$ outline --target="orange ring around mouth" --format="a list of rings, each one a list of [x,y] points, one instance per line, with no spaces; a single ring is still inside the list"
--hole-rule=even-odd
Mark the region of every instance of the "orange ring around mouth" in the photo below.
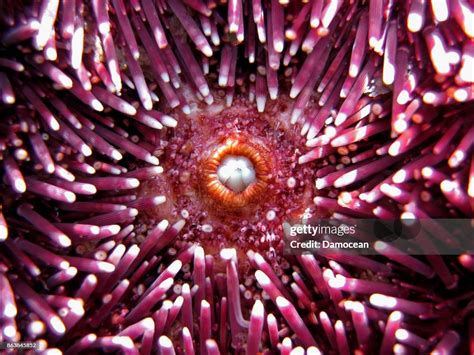
[[[248,205],[262,196],[268,185],[271,171],[269,151],[262,146],[243,134],[235,134],[222,140],[214,150],[212,150],[208,157],[203,160],[201,169],[202,173],[201,181],[205,190],[212,200],[223,206],[231,208],[241,208]],[[256,181],[248,186],[243,192],[235,192],[226,187],[218,178],[217,170],[225,157],[231,155],[245,157],[251,161],[254,167],[256,176]]]

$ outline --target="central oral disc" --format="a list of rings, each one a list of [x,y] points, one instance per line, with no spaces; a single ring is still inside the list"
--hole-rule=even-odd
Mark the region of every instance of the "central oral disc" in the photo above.
[[[220,182],[229,189],[236,193],[240,193],[246,190],[252,183],[256,182],[256,173],[252,163],[246,156],[229,155],[223,159],[217,170],[217,174]]]

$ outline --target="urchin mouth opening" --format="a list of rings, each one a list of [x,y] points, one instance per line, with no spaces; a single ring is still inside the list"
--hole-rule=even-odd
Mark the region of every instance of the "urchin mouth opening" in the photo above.
[[[202,186],[206,194],[212,201],[223,207],[236,208],[242,208],[249,205],[256,200],[260,198],[267,189],[271,172],[271,161],[267,148],[263,146],[261,142],[257,142],[246,135],[238,133],[239,134],[231,134],[213,146],[210,146],[208,154],[203,160],[202,165],[200,170]]]
[[[224,186],[236,193],[241,193],[247,189],[252,184],[256,182],[256,173],[252,162],[247,157],[240,155],[227,155],[222,161],[218,168],[217,172],[219,180]]]

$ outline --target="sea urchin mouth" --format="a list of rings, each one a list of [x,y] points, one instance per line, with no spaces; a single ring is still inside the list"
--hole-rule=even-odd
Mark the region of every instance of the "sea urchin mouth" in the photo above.
[[[168,131],[162,142],[166,141],[159,156],[164,165],[165,173],[142,183],[141,196],[148,198],[165,195],[167,201],[140,218],[143,223],[150,225],[164,217],[172,222],[183,218],[190,222],[183,229],[182,240],[199,242],[205,248],[235,247],[244,252],[249,248],[265,249],[271,239],[275,248],[279,243],[282,222],[290,218],[296,218],[311,206],[315,188],[313,178],[314,163],[298,164],[298,153],[304,149],[304,140],[293,127],[288,125],[290,114],[287,95],[283,94],[276,100],[268,105],[266,112],[260,113],[244,94],[236,93],[233,105],[227,107],[225,94],[216,89],[213,104],[205,106],[191,100],[191,113],[186,115],[176,110],[170,113],[179,119],[181,129]],[[238,91],[246,90],[242,84]],[[236,181],[230,181],[230,173]]]
[[[240,208],[246,206],[262,197],[268,185],[271,169],[271,159],[268,149],[253,139],[242,134],[236,133],[220,142],[211,151],[208,157],[203,158],[201,180],[205,191],[215,202],[229,208]],[[242,177],[235,177],[235,172],[226,170],[235,169],[231,166],[238,162],[243,163],[247,161],[247,172],[241,172],[246,175]],[[236,166],[236,170],[242,170],[242,169]]]

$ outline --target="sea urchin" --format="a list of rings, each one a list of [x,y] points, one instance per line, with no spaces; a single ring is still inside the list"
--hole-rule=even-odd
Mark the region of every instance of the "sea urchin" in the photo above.
[[[468,252],[446,257],[421,244],[421,256],[413,256],[379,240],[374,246],[375,256],[336,253],[284,255],[284,225],[289,221],[308,221],[314,216],[349,222],[360,218],[473,218],[474,202],[474,94],[474,5],[468,0],[35,0],[3,0],[0,6],[0,164],[2,168],[0,224],[0,340],[3,346],[24,346],[33,342],[41,353],[209,354],[244,353],[319,354],[474,353],[473,256]],[[435,231],[442,241],[455,244],[455,237],[440,226]]]

